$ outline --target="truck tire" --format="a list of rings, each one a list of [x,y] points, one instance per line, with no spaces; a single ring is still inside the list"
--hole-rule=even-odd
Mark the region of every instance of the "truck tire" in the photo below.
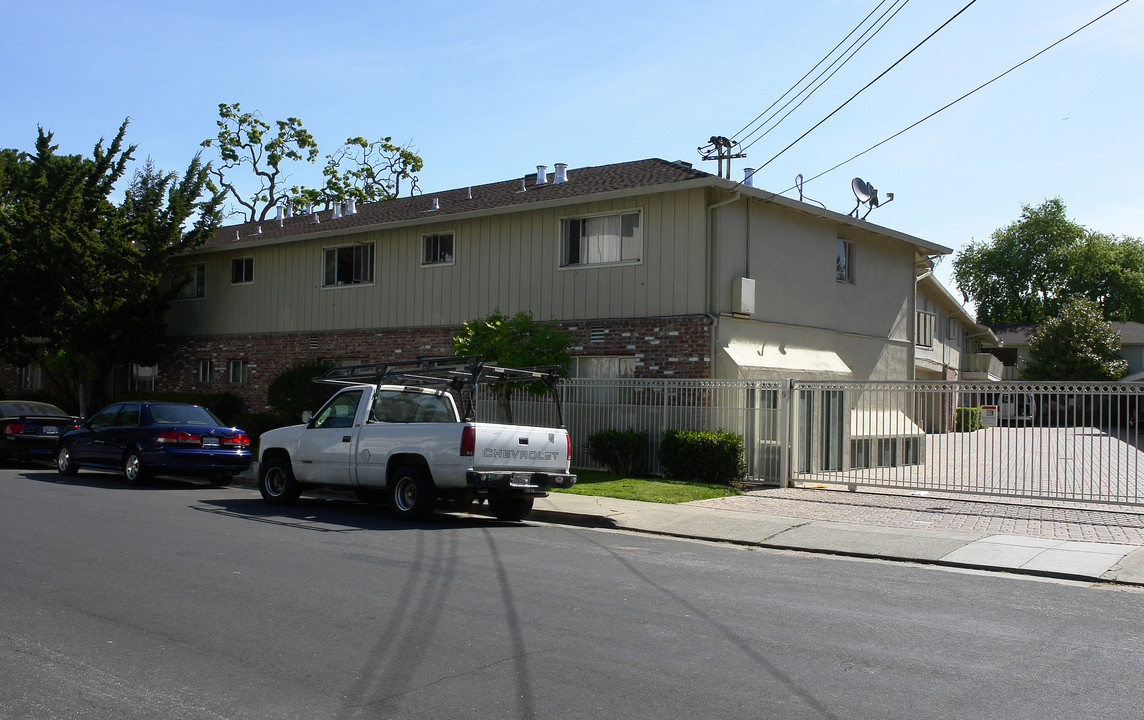
[[[426,517],[433,511],[436,501],[436,488],[424,468],[409,465],[400,467],[390,479],[389,484],[391,506],[398,517],[404,519],[418,519]]]
[[[498,495],[489,498],[489,507],[496,519],[504,521],[521,521],[533,510],[533,498],[529,497],[509,496]]]
[[[288,505],[296,502],[300,495],[301,489],[297,482],[288,459],[273,458],[262,463],[259,481],[259,490],[264,500],[270,504],[279,505]]]

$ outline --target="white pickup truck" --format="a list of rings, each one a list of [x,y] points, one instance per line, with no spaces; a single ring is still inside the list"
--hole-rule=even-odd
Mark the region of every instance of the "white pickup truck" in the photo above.
[[[555,386],[553,369],[512,369],[489,366],[472,357],[434,359],[339,368],[316,380],[344,385],[315,415],[304,414],[304,424],[267,431],[260,438],[258,456],[259,489],[269,504],[292,504],[306,487],[336,487],[353,490],[364,502],[389,502],[397,516],[410,519],[428,516],[442,501],[463,509],[477,499],[487,499],[492,513],[501,520],[521,520],[531,511],[534,498],[547,496],[547,489],[571,487],[577,479],[570,471],[571,441],[567,430],[475,422],[475,387],[479,383],[531,380]],[[463,415],[448,389],[467,399]],[[396,384],[393,380],[411,380],[415,385]]]

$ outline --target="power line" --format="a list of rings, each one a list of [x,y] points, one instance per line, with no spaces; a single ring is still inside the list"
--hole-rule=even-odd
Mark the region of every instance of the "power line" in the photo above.
[[[745,136],[737,140],[741,143],[748,140],[800,97],[803,98],[759,137],[760,140],[771,132],[821,88],[836,74],[903,9],[910,0],[894,0],[893,4],[868,28],[836,59],[812,80],[811,84],[801,90],[772,114],[761,124]],[[797,82],[750,123],[736,134],[735,138],[749,127],[757,122],[796,88],[854,34],[886,2],[883,0],[874,10],[821,60]]]
[[[1130,2],[1132,0],[1124,0],[1120,3],[1029,57],[975,88],[894,134],[824,171],[802,182],[804,185],[826,175],[898,137],[1004,77],[1069,39]],[[794,189],[798,186],[792,186],[778,194],[783,194]]]
[[[972,6],[978,0],[971,0],[965,6],[906,53],[835,109],[766,162],[756,169],[762,169],[766,167],[778,158],[840,111],[861,94],[872,86],[941,31]],[[741,149],[745,150],[757,140]]]

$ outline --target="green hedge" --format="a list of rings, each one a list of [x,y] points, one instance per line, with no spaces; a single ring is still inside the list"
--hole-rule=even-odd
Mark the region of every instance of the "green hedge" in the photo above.
[[[669,430],[664,433],[659,458],[667,477],[684,480],[698,480],[706,483],[729,485],[744,478],[746,474],[744,459],[744,445],[742,436],[722,430],[712,432]]]
[[[649,434],[631,429],[624,431],[613,429],[607,429],[592,434],[584,445],[589,457],[613,473],[622,477],[637,477],[645,474],[645,449]]]
[[[981,412],[979,407],[957,407],[955,410],[955,430],[958,432],[971,432],[981,428]]]

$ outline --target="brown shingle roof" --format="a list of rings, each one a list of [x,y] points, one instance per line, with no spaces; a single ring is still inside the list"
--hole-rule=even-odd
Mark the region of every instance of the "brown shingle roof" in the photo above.
[[[204,244],[204,248],[225,247],[236,242],[265,241],[332,231],[346,231],[385,224],[437,218],[457,214],[518,207],[554,200],[571,200],[606,193],[716,177],[692,168],[686,164],[657,159],[638,161],[567,170],[567,182],[553,183],[554,173],[548,173],[545,185],[536,185],[536,172],[525,177],[525,192],[521,192],[522,178],[359,205],[355,214],[332,220],[332,211],[319,212],[319,224],[313,224],[313,215],[298,215],[284,220],[281,228],[273,217],[267,221],[225,226]],[[439,210],[429,211],[434,199],[438,202]]]

